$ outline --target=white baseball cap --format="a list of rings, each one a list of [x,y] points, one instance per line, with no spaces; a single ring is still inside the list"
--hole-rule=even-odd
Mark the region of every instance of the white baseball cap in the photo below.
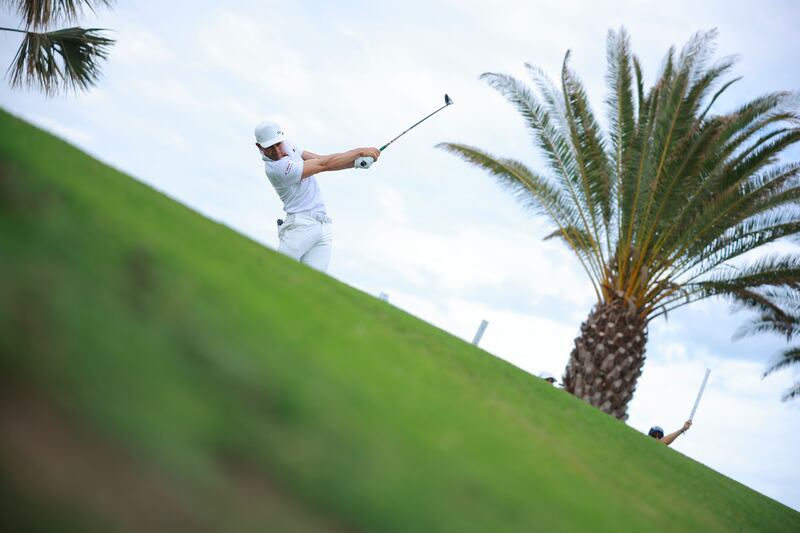
[[[537,376],[540,378],[544,380],[548,380],[553,379],[551,380],[556,381],[555,377],[552,373],[548,372],[544,371],[546,372],[542,372]]]
[[[277,123],[268,121],[263,121],[256,126],[255,131],[256,142],[263,148],[267,148],[284,140],[284,133]]]

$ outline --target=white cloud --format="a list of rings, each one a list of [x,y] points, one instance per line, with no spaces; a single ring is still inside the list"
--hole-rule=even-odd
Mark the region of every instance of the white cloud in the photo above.
[[[90,144],[94,137],[85,130],[71,127],[63,124],[57,120],[46,116],[40,116],[34,115],[29,117],[29,120],[38,126],[77,145],[83,145]]]
[[[151,32],[135,26],[115,27],[115,33],[113,37],[118,41],[113,50],[113,59],[114,63],[145,65],[152,65],[158,63],[164,64],[176,60],[174,53],[168,48],[163,39]]]

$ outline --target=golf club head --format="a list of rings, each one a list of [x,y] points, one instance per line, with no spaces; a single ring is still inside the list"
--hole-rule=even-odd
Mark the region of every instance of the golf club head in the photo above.
[[[445,95],[445,104],[448,105],[448,106],[453,104],[453,102],[451,98],[446,94]]]

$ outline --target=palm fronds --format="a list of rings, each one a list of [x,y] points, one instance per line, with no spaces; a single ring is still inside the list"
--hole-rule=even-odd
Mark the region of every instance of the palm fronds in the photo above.
[[[710,273],[705,280],[686,284],[706,291],[707,296],[734,294],[741,289],[767,286],[794,289],[800,289],[800,255],[792,254],[788,255],[776,255],[762,257],[740,268],[729,267],[722,271]]]
[[[787,390],[782,397],[782,401],[787,401],[793,399],[800,398],[800,382],[794,385]]]
[[[0,4],[16,10],[22,19],[25,29],[4,28],[0,30],[23,34],[23,40],[6,74],[12,88],[28,87],[40,90],[47,96],[53,96],[61,90],[85,90],[96,84],[100,74],[100,63],[108,57],[109,51],[115,40],[104,35],[102,29],[74,27],[49,31],[45,31],[50,24],[66,21],[75,22],[84,9],[94,12],[96,7],[112,5],[113,0],[0,0]]]
[[[68,22],[76,22],[85,8],[93,12],[99,7],[109,7],[114,0],[0,0],[0,3],[14,9],[23,20],[25,27],[37,30],[41,29],[53,23]]]
[[[734,339],[765,333],[772,333],[785,337],[788,342],[800,337],[800,278],[795,278],[793,282],[788,284],[779,284],[771,283],[765,287],[741,291],[733,295],[734,299],[742,308],[757,311],[757,316],[739,328],[734,336]],[[764,372],[763,378],[777,371],[800,364],[800,346],[792,346],[779,353]],[[782,401],[800,397],[800,383],[797,383],[782,395]]]
[[[795,346],[787,349],[779,354],[766,370],[762,376],[765,377],[777,371],[800,364],[800,346]],[[782,401],[787,401],[793,399],[800,398],[800,382],[797,382],[782,394]]]
[[[49,32],[27,32],[19,49],[7,73],[11,86],[15,88],[25,86],[39,89],[47,95],[53,95],[60,89],[84,90],[95,84],[100,74],[100,62],[107,58],[109,49],[115,41],[104,36],[99,29],[85,29],[76,27]]]
[[[558,229],[545,236],[543,240],[549,240],[555,238],[560,238],[569,246],[582,246],[584,252],[590,252],[595,248],[596,244],[593,240],[591,235],[582,231],[578,228],[574,226]]]

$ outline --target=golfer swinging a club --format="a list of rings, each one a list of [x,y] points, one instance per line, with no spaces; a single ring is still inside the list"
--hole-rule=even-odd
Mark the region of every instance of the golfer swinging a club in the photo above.
[[[260,123],[255,129],[256,145],[265,164],[266,175],[283,203],[286,216],[284,221],[279,221],[279,251],[320,271],[326,271],[331,258],[331,220],[327,215],[325,205],[318,185],[314,177],[317,173],[353,168],[358,157],[378,158],[381,152],[375,147],[359,148],[338,154],[320,155],[302,150],[285,138],[284,133],[276,123],[266,121]]]

